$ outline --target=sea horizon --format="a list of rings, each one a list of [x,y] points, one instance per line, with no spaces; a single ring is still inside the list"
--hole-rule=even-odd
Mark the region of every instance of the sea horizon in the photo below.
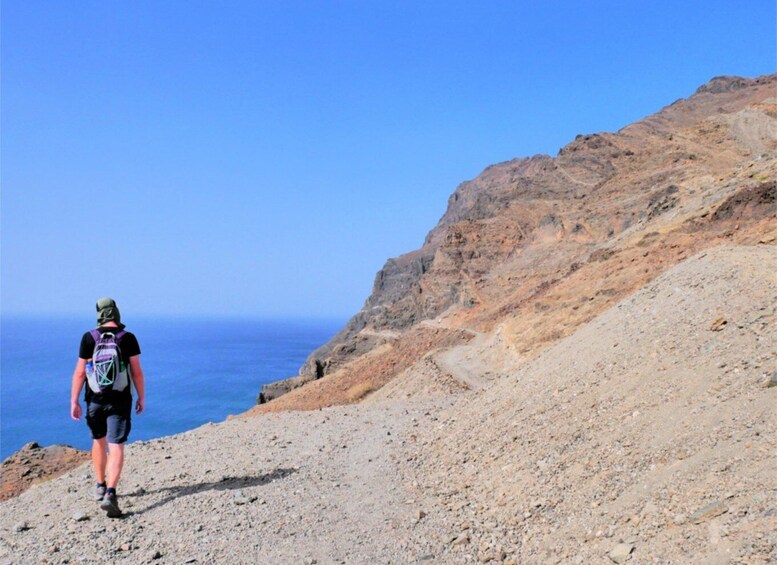
[[[259,317],[220,315],[181,315],[159,316],[137,315],[122,320],[138,338],[141,348],[141,361],[146,377],[146,412],[134,417],[129,442],[152,439],[186,431],[209,422],[223,421],[227,416],[245,411],[254,406],[262,384],[294,376],[309,354],[332,337],[346,322],[341,318]],[[0,459],[4,459],[32,440],[42,445],[65,444],[81,449],[90,448],[91,440],[85,421],[75,422],[69,415],[70,384],[81,336],[95,325],[93,316],[60,314],[4,313],[0,315]],[[84,407],[82,391],[79,399]]]

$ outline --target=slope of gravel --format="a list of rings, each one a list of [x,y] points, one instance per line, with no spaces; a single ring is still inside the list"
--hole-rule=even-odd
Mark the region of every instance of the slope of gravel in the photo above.
[[[634,563],[762,563],[777,562],[777,388],[765,387],[777,367],[775,309],[777,294],[777,255],[773,246],[711,248],[669,271],[511,375],[459,401],[417,439],[422,459],[417,474],[419,491],[436,499],[428,510],[426,537],[435,538],[435,523],[459,525],[460,544],[438,534],[436,548],[445,563],[507,558],[519,563],[603,563],[617,546]]]

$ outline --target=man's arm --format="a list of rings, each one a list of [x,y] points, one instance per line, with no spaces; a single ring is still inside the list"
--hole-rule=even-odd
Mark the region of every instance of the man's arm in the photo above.
[[[140,354],[129,358],[132,381],[137,393],[137,397],[135,409],[136,409],[136,414],[140,414],[143,412],[145,403],[145,395],[144,374],[140,362]]]
[[[86,379],[85,367],[86,365],[86,359],[79,358],[76,365],[72,378],[71,395],[71,410],[70,408],[71,417],[75,420],[80,420],[81,416],[81,407],[79,403],[79,399],[80,393]]]

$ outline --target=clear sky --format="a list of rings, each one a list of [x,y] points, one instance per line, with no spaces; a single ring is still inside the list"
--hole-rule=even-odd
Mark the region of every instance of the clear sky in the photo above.
[[[753,76],[775,72],[775,1],[468,1],[136,1],[131,2],[4,0],[2,4],[2,94],[1,309],[3,313],[72,314],[91,310],[97,296],[113,295],[124,313],[342,317],[355,313],[369,294],[375,273],[387,258],[417,248],[440,217],[455,186],[495,162],[538,153],[552,154],[580,133],[614,131],[686,95],[717,74]]]

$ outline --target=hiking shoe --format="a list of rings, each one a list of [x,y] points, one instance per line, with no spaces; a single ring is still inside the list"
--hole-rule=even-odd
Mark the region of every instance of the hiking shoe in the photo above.
[[[95,501],[100,502],[102,501],[105,495],[106,491],[106,485],[97,485],[94,486],[90,493],[90,497],[94,499]]]
[[[100,508],[105,511],[109,518],[116,518],[121,516],[121,511],[118,505],[116,495],[112,493],[106,493],[100,505]]]

